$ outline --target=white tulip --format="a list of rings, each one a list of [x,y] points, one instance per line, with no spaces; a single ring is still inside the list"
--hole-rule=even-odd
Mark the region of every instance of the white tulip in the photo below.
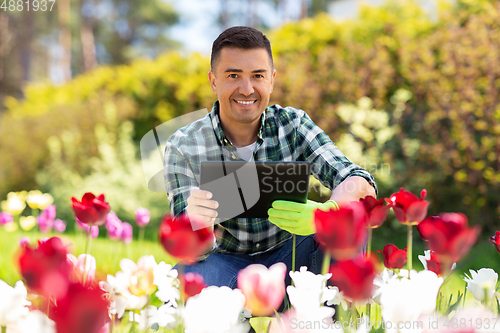
[[[176,302],[180,297],[179,285],[178,274],[177,270],[173,269],[171,265],[164,263],[166,262],[161,262],[153,269],[154,279],[154,284],[158,286],[158,290],[155,295],[160,300],[165,303],[172,304],[176,304]]]
[[[43,313],[37,310],[29,312],[26,316],[19,318],[18,321],[7,326],[7,333],[56,333],[55,323],[51,320]]]
[[[319,274],[315,274],[307,270],[307,266],[302,266],[299,271],[290,271],[289,274],[294,283],[295,288],[308,289],[317,289],[319,290],[325,288],[327,280],[333,275],[330,273],[323,275]]]
[[[436,301],[439,289],[443,282],[443,278],[437,276],[434,272],[428,271],[422,271],[418,273],[411,271],[411,280],[405,277],[398,279],[391,279],[388,283],[380,297],[380,301],[382,308],[382,316],[385,322],[391,322],[391,324],[386,326],[388,332],[398,329],[398,323],[415,323],[423,315],[432,313],[435,309]],[[410,324],[411,328],[403,327],[399,327],[399,332],[420,332],[424,329]]]
[[[321,319],[334,316],[335,309],[327,307],[322,306],[320,302],[322,295],[322,290],[310,289],[312,290],[297,288],[292,286],[288,286],[286,290],[289,297],[290,302],[293,306],[297,314],[308,318],[312,318],[321,316],[320,320]]]
[[[380,304],[380,297],[390,281],[398,278],[397,274],[396,276],[393,271],[388,271],[385,267],[384,270],[380,273],[381,274],[376,276],[373,282],[374,286],[375,286],[372,298],[375,303]]]
[[[183,313],[183,320],[186,333],[231,333],[248,332],[248,325],[239,323],[239,314],[243,311],[245,303],[245,298],[241,291],[237,289],[233,290],[224,286],[223,287],[209,286],[201,291],[199,294],[189,298],[186,303]]]
[[[22,281],[17,282],[14,288],[10,286],[4,281],[0,280],[0,326],[6,326],[10,323],[14,323],[20,318],[28,314],[29,310],[27,306],[31,304],[31,303],[27,301],[27,291]]]
[[[322,275],[320,274],[315,274],[307,270],[307,266],[301,266],[300,271],[288,272],[294,283],[294,286],[288,286],[286,290],[289,297],[290,302],[293,306],[295,310],[295,315],[300,317],[312,319],[321,319],[329,317],[332,317],[335,312],[336,311],[332,308],[322,306],[326,301],[330,301],[336,297],[338,293],[338,289],[334,290],[326,286],[327,281],[331,277],[331,273]]]
[[[471,275],[470,278],[466,273],[465,276],[464,281],[467,282],[467,290],[472,293],[474,298],[479,301],[485,301],[485,292],[486,290],[487,299],[491,301],[493,299],[498,278],[498,274],[492,269],[488,268],[483,268],[476,272],[473,270],[469,270]]]

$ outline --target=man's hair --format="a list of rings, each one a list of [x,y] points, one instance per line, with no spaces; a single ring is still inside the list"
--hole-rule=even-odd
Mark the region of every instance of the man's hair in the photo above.
[[[270,42],[266,36],[260,31],[254,28],[242,26],[237,26],[229,28],[222,32],[214,42],[212,47],[211,60],[211,67],[213,70],[219,59],[221,50],[226,47],[231,47],[249,50],[247,49],[263,48],[267,51],[270,59],[271,66],[273,69],[273,60]]]

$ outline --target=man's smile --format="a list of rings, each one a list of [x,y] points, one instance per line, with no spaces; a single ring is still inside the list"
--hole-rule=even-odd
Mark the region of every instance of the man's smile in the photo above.
[[[252,104],[256,103],[257,100],[233,100],[238,104],[244,106],[252,105]]]

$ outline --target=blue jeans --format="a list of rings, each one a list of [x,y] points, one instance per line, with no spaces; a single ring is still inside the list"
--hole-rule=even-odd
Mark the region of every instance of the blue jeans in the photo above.
[[[268,251],[264,253],[251,256],[244,254],[211,253],[206,260],[190,265],[185,265],[184,272],[194,272],[202,275],[207,285],[220,286],[227,286],[233,289],[237,288],[237,277],[240,270],[252,264],[262,264],[269,268],[271,266],[276,263],[281,262],[285,263],[287,267],[287,272],[285,282],[287,286],[291,284],[291,280],[288,273],[292,267],[292,253],[293,242],[292,237],[280,248]],[[296,247],[295,270],[297,271],[303,266],[307,266],[308,270],[316,274],[320,274],[323,259],[323,255],[313,235],[308,236],[296,236]]]

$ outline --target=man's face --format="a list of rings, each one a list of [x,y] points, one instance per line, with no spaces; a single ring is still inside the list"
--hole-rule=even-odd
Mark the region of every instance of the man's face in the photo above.
[[[220,111],[221,121],[226,128],[235,125],[253,125],[259,122],[261,114],[263,113],[268,105],[274,82],[276,71],[272,69],[267,51],[263,48],[250,49],[228,48],[226,47],[221,50],[219,57],[214,69],[209,72],[209,78],[211,85],[212,91],[217,94],[220,105]]]

